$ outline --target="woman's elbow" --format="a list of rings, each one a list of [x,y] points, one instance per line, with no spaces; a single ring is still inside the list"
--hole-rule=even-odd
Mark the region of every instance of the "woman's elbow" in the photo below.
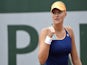
[[[82,65],[82,63],[80,59],[76,59],[78,60],[74,60],[74,65]]]
[[[44,56],[38,55],[39,62],[40,64],[44,64],[46,60]]]

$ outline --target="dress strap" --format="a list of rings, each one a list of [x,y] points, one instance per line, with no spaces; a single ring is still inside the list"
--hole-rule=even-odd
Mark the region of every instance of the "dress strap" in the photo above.
[[[66,32],[66,36],[70,37],[68,36],[70,36],[67,30],[64,28]]]

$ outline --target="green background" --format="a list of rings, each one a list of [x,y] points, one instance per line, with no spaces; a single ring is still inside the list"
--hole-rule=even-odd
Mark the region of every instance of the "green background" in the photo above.
[[[80,52],[81,56],[82,65],[87,65],[87,24],[80,24],[80,50],[81,54]]]
[[[55,1],[59,1],[57,0],[0,0],[0,13],[5,13],[18,12],[45,12],[50,11],[50,8],[51,4]],[[68,12],[69,11],[83,11],[87,10],[87,0],[60,0],[62,1],[66,4]]]

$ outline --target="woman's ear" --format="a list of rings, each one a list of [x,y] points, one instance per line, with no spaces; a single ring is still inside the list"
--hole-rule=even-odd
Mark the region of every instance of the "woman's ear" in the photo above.
[[[65,17],[67,14],[67,12],[65,12]]]

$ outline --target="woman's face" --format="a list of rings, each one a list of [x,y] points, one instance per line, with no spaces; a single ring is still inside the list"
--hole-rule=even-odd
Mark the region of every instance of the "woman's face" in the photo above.
[[[63,21],[66,15],[66,11],[61,11],[55,8],[55,9],[52,10],[52,14],[53,24],[63,23]]]

